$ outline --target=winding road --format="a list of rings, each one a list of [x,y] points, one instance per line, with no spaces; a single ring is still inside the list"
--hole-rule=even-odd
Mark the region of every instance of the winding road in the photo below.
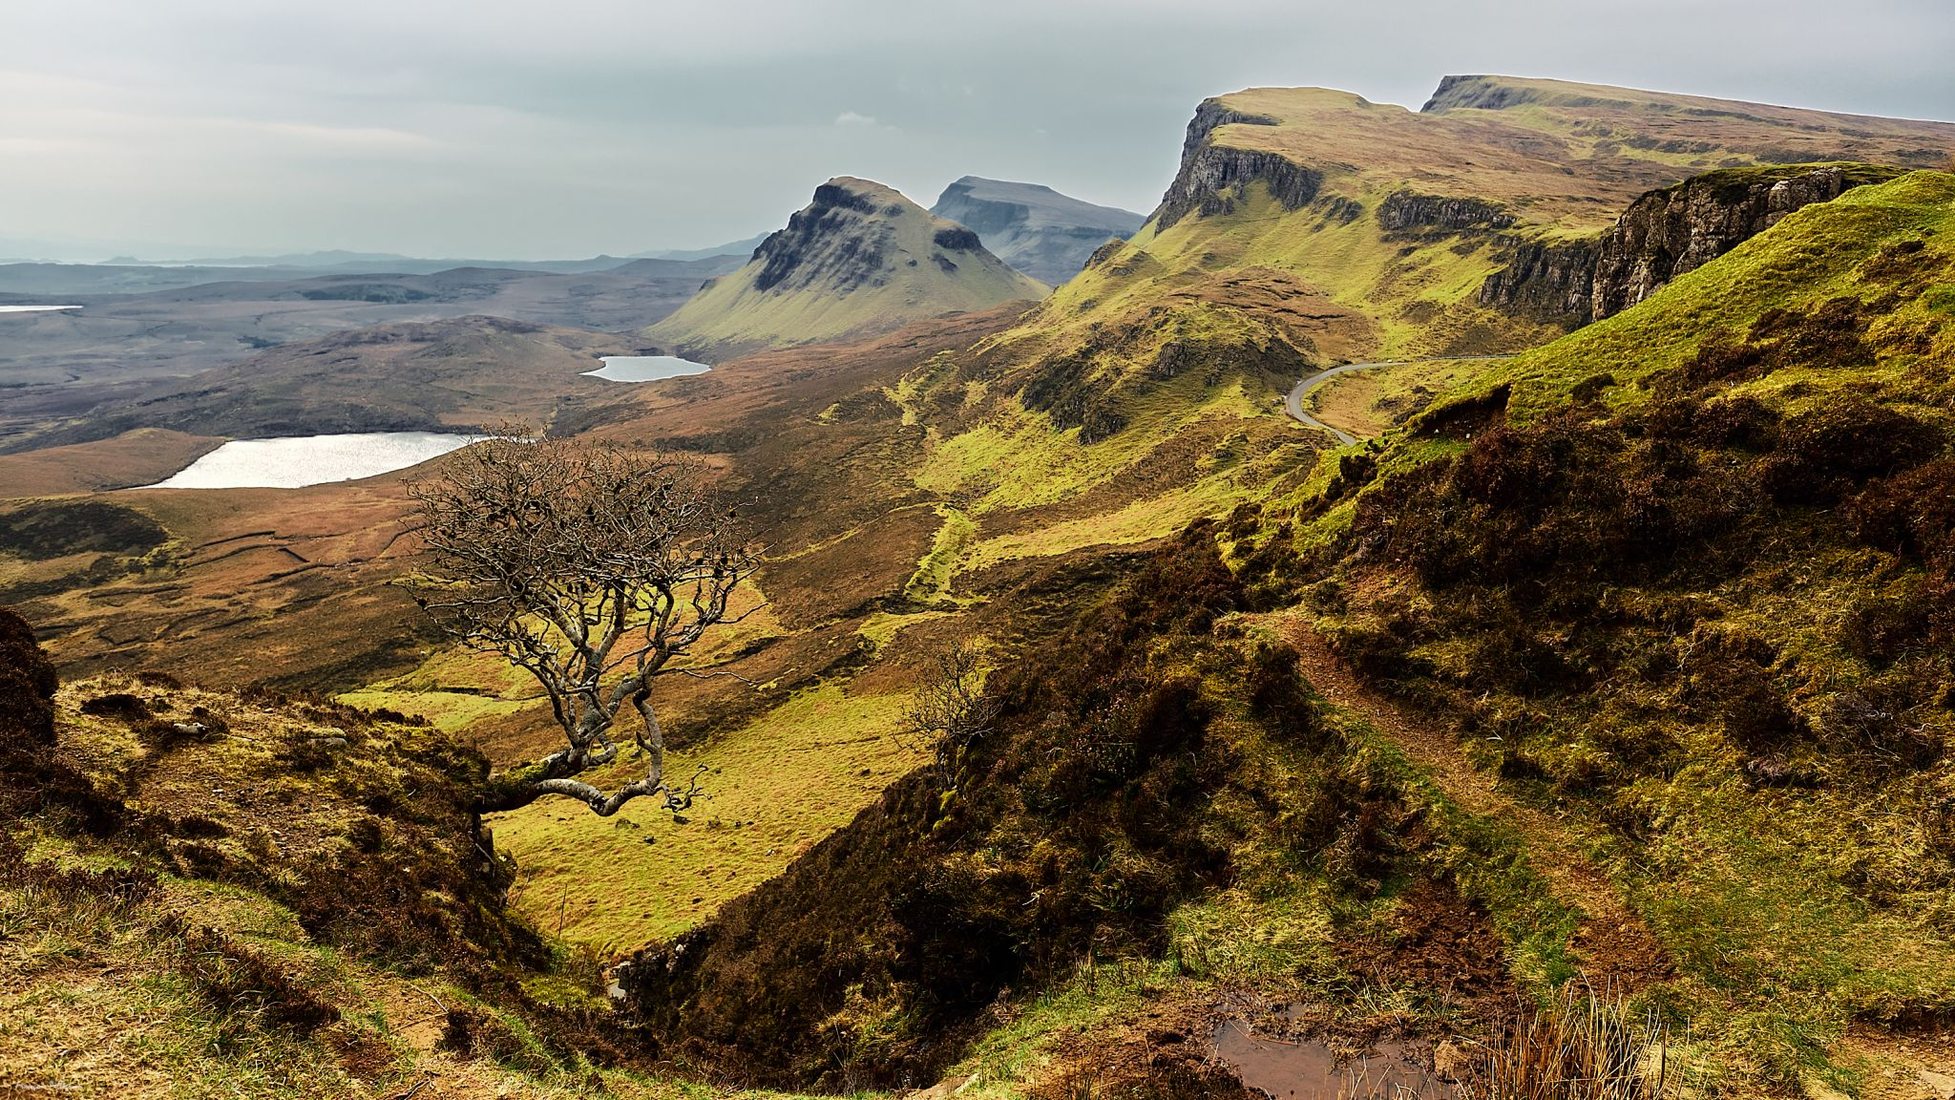
[[[1414,363],[1456,361],[1488,361],[1511,358],[1511,356],[1490,355],[1486,356],[1444,356],[1405,360],[1350,363],[1335,366],[1316,372],[1301,379],[1285,397],[1285,407],[1288,415],[1305,426],[1329,432],[1336,438],[1341,446],[1350,446],[1360,442],[1357,437],[1318,419],[1304,410],[1303,400],[1310,392],[1339,375],[1372,368],[1407,365]]]

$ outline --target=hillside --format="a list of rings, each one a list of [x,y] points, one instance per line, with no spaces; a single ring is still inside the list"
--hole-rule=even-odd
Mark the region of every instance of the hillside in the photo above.
[[[1145,222],[1145,216],[1116,208],[1095,205],[1059,193],[1046,186],[965,176],[947,186],[931,209],[932,214],[975,230],[988,250],[1014,268],[1048,285],[1058,286],[1077,274],[1096,250],[1112,239],[1129,237]]]
[[[60,687],[21,619],[0,610],[0,974],[0,1080],[15,1092],[112,1090],[129,1096],[213,1095],[369,1097],[390,1089],[453,1097],[502,1088],[540,1097],[552,1081],[588,1071],[606,1043],[580,1016],[576,981],[554,976],[542,941],[503,913],[508,866],[490,857],[467,805],[483,761],[410,723],[328,704],[196,690],[159,675],[76,682]],[[558,1006],[535,996],[561,982]]]
[[[20,603],[71,681],[53,703],[59,751],[0,756],[33,858],[0,884],[0,959],[41,1016],[0,1068],[72,1058],[60,990],[104,1016],[138,1011],[180,1078],[201,1084],[243,1061],[262,1095],[446,1094],[717,1096],[748,1087],[1018,1099],[1484,1094],[1546,1028],[1603,1051],[1604,1069],[1536,1053],[1535,1068],[1642,1096],[1660,1070],[1667,1095],[1945,1100],[1955,1080],[1955,349],[1955,175],[1909,167],[1945,157],[1955,129],[1544,81],[1450,77],[1420,113],[1315,89],[1256,89],[1203,104],[1162,207],[1042,304],[924,310],[901,280],[975,273],[1027,285],[972,239],[872,184],[842,179],[694,302],[720,328],[681,350],[716,358],[711,373],[583,400],[542,385],[595,351],[597,336],[476,319],[336,336],[157,402],[185,416],[378,401],[452,424],[513,404],[582,439],[696,456],[767,556],[731,627],[658,689],[674,765],[703,775],[708,797],[678,817],[639,801],[613,819],[547,800],[478,823],[466,798],[483,771],[537,760],[561,735],[521,674],[428,631],[396,581],[415,561],[401,475],[306,489],[83,495],[105,476],[208,446],[210,437],[149,429],[0,460],[49,497],[0,503],[0,602]],[[935,656],[960,641],[980,647],[994,717],[944,764],[905,730]],[[1390,360],[1328,383],[1317,411],[1363,438],[1350,444],[1284,415],[1283,394],[1324,365]],[[429,973],[363,937],[399,927],[447,949]],[[157,875],[133,909],[103,866]],[[180,1036],[218,1027],[235,1045],[208,1056]],[[332,691],[337,702],[272,698],[263,685]]]
[[[973,495],[977,514],[1037,499],[1045,515],[1091,516],[1098,529],[1164,533],[1197,514],[1216,515],[1259,491],[1285,491],[1251,473],[1296,466],[1282,448],[1320,445],[1281,419],[1281,397],[1301,376],[1333,363],[1511,353],[1552,339],[1574,320],[1569,313],[1534,308],[1532,294],[1628,302],[1807,204],[1955,151],[1955,125],[1885,121],[1588,86],[1487,77],[1450,79],[1422,112],[1321,89],[1254,89],[1205,101],[1190,124],[1178,174],[1145,227],[1124,243],[1114,243],[1010,330],[970,351],[956,373],[924,379],[921,407],[958,411],[932,421],[941,487]],[[1460,373],[1457,363],[1408,365],[1402,386],[1430,400],[1433,381]],[[1150,484],[1158,502],[1143,515],[1130,496],[1099,504],[1114,485]],[[1213,461],[1188,464],[1197,437],[1212,448]],[[1562,267],[1554,250],[1579,247],[1583,263]],[[1807,169],[1776,165],[1782,156],[1820,161]],[[1003,453],[1014,454],[1013,471],[992,464]],[[981,378],[984,400],[969,398]]]
[[[756,1083],[827,1088],[966,1080],[973,1096],[1013,1096],[1092,1082],[1180,1095],[1235,1095],[1189,1036],[1247,1081],[1292,1082],[1252,1056],[1259,1042],[1366,1051],[1382,1030],[1421,1037],[1428,1065],[1512,1026],[1517,1003],[1561,988],[1609,990],[1676,1026],[1663,1058],[1676,1078],[1717,1094],[1774,1095],[1821,1090],[1927,1100],[1947,1075],[1955,951],[1945,923],[1955,852],[1945,828],[1955,717],[1948,652],[1951,441],[1955,177],[1922,171],[1802,209],[1613,318],[1466,380],[1385,440],[1327,458],[1304,491],[1190,528],[1174,546],[1134,557],[1089,600],[1062,643],[1023,651],[994,674],[1000,721],[952,777],[916,771],[855,821],[693,931],[637,956],[623,981],[662,1054]]]
[[[1483,305],[1480,289],[1490,276],[1554,243],[1589,239],[1604,233],[1638,196],[1709,170],[1744,165],[1839,161],[1938,168],[1955,152],[1955,125],[1900,122],[1547,81],[1467,76],[1447,79],[1424,109],[1416,112],[1325,89],[1253,89],[1205,101],[1189,126],[1180,171],[1147,226],[1124,246],[1109,248],[1024,325],[1025,342],[1085,351],[1118,375],[1137,369],[1175,327],[1261,330],[1319,358],[1392,358],[1512,350],[1543,338],[1537,317]],[[1134,333],[1111,356],[1091,342],[1090,332]]]
[[[1302,596],[1296,630],[1326,643],[1368,681],[1419,708],[1458,741],[1433,749],[1496,777],[1512,797],[1566,820],[1677,967],[1670,1003],[1693,1017],[1703,1059],[1774,1088],[1871,1088],[1888,1067],[1909,1065],[1912,1034],[1943,1035],[1955,991],[1955,947],[1944,920],[1955,856],[1945,825],[1955,707],[1949,686],[1951,488],[1955,285],[1955,176],[1921,171],[1804,209],[1614,317],[1524,355],[1443,397],[1408,427],[1340,463],[1293,505],[1265,509],[1264,524],[1285,531],[1244,556],[1275,585]]]
[[[786,228],[768,237],[742,269],[714,280],[668,318],[642,331],[642,338],[690,357],[718,360],[765,348],[869,335],[943,313],[987,309],[1011,300],[1035,300],[1045,293],[1044,286],[1004,265],[967,229],[935,217],[891,189],[869,181],[840,176],[817,188],[811,204],[794,215]]]

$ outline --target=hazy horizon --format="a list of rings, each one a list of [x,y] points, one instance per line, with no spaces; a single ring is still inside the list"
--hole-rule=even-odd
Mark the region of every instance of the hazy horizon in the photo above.
[[[1446,3],[1416,0],[1359,11],[1337,4],[1242,0],[1195,9],[1177,3],[946,3],[921,19],[914,7],[870,0],[810,6],[755,0],[713,9],[593,0],[559,6],[544,23],[527,4],[438,0],[413,6],[354,0],[326,8],[266,9],[229,0],[186,0],[161,7],[128,0],[81,0],[20,11],[0,49],[0,142],[10,166],[0,185],[0,256],[173,259],[331,250],[530,261],[710,246],[780,226],[821,180],[843,173],[881,180],[927,206],[946,183],[967,174],[1042,183],[1084,200],[1149,212],[1172,175],[1187,119],[1201,98],[1253,85],[1324,85],[1416,109],[1449,72],[1544,76],[1864,114],[1955,120],[1955,84],[1945,76],[1955,28],[1940,0],[1874,0],[1849,8],[1807,0],[1701,6],[1679,0],[1655,0],[1626,22],[1599,2]]]

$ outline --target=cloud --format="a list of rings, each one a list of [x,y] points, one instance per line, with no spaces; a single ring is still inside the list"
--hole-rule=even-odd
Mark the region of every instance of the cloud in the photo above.
[[[1088,200],[1148,211],[1172,176],[1188,117],[1204,97],[1252,85],[1324,85],[1415,108],[1447,72],[1510,72],[1916,118],[1955,118],[1954,25],[1944,0],[1645,0],[1642,19],[1620,19],[1620,0],[1215,0],[937,0],[720,0],[563,0],[541,21],[529,0],[342,0],[326,5],[241,0],[66,0],[12,5],[0,43],[0,210],[34,212],[6,229],[35,239],[203,241],[217,251],[347,249],[520,258],[710,245],[780,224],[821,180],[843,173],[881,180],[923,201],[965,173],[1042,182]]]

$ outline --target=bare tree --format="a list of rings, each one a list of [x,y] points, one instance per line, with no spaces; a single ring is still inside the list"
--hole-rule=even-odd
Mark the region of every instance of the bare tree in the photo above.
[[[742,540],[696,465],[671,458],[547,439],[493,438],[461,450],[434,476],[411,485],[415,522],[427,548],[419,574],[408,581],[416,600],[445,632],[470,648],[497,654],[530,674],[543,689],[568,745],[534,765],[497,778],[483,799],[484,810],[509,810],[550,794],[576,798],[604,817],[638,796],[662,795],[667,810],[681,812],[697,792],[697,773],[682,788],[666,779],[663,733],[652,703],[654,677],[671,670],[713,627],[745,617],[730,610],[730,597],[757,570],[758,553]],[[608,793],[577,776],[617,759],[620,714],[628,707],[639,716],[631,737],[647,765],[644,775]]]
[[[999,710],[997,701],[985,694],[981,647],[967,640],[938,652],[932,659],[905,714],[905,737],[932,753],[932,765],[944,787],[954,787],[965,756],[972,745],[989,732]]]

